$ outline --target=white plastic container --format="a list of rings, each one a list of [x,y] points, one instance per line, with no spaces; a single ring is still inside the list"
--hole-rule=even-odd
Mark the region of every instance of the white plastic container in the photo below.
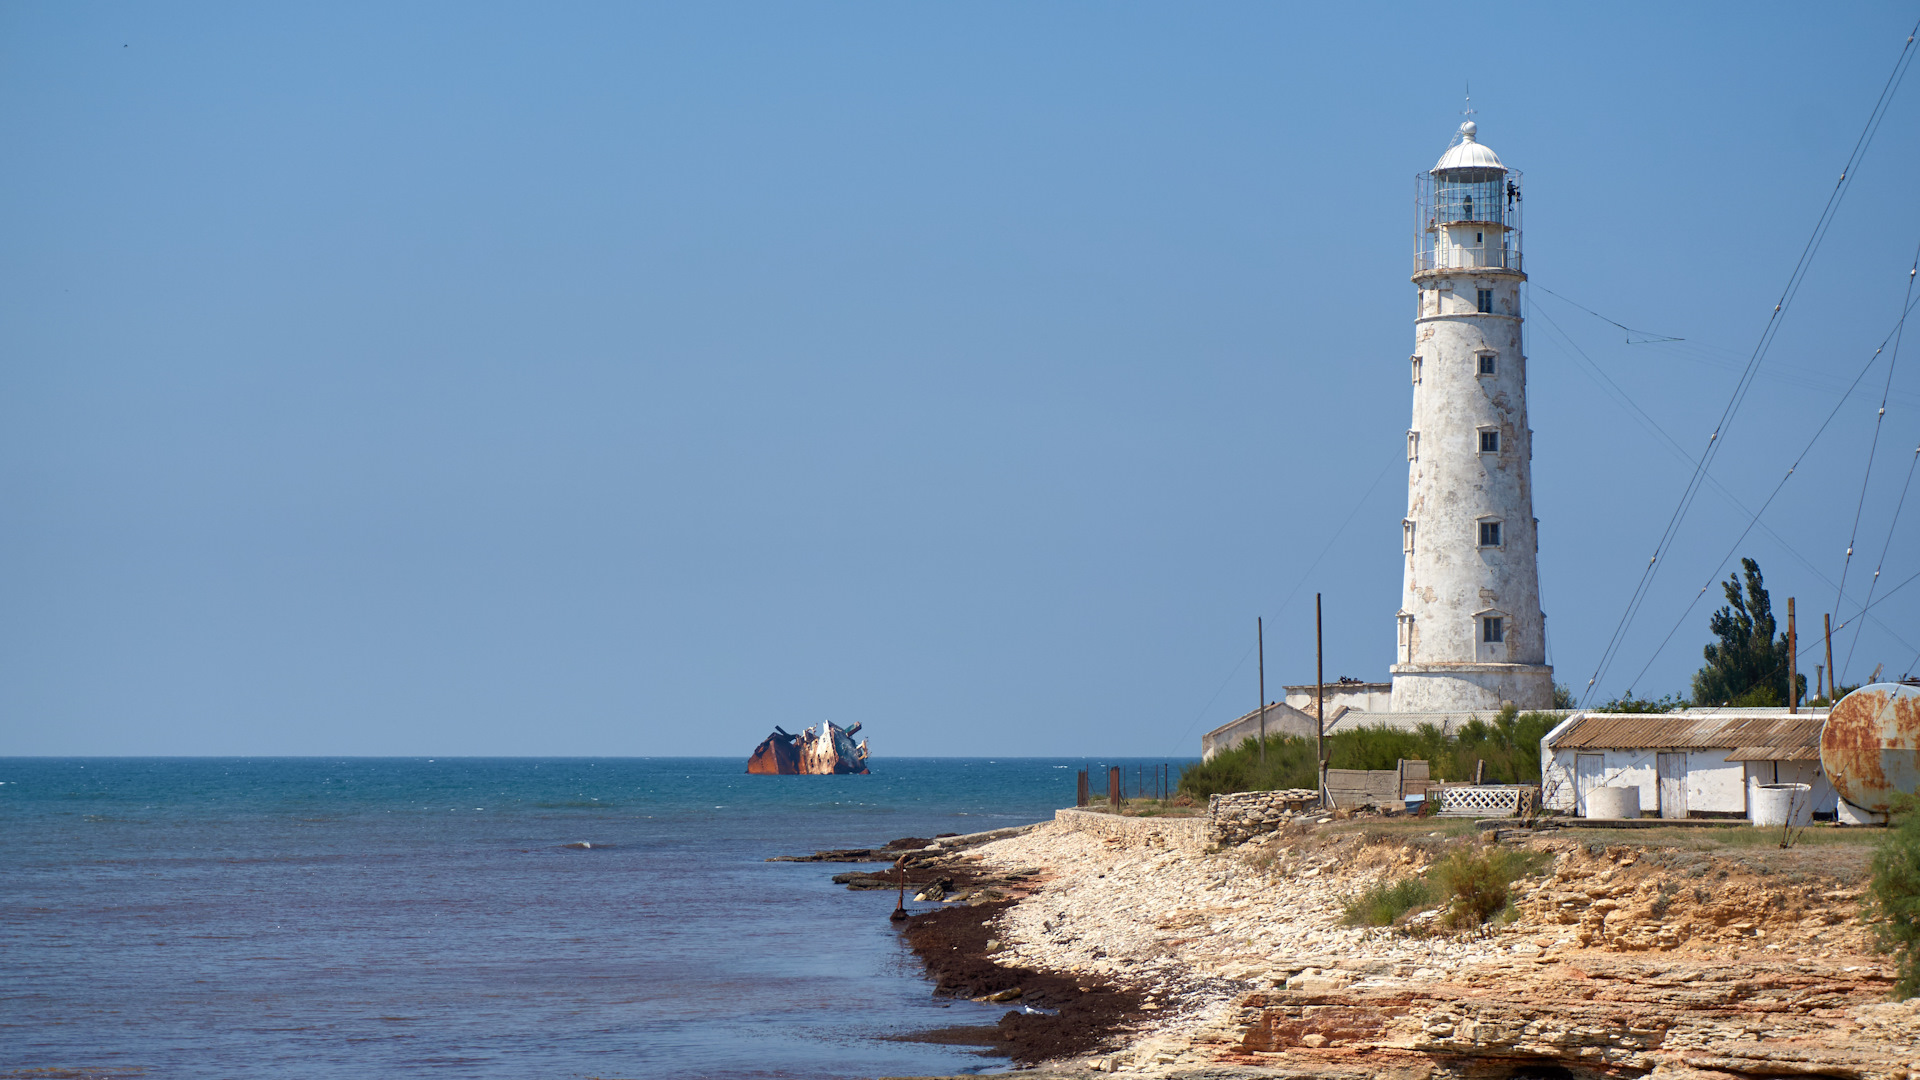
[[[1802,783],[1758,784],[1753,790],[1750,818],[1754,827],[1800,827],[1810,824],[1812,819],[1811,785]]]
[[[1589,790],[1586,797],[1587,817],[1603,819],[1632,819],[1640,817],[1640,788],[1636,786],[1620,786],[1616,787],[1598,787]]]

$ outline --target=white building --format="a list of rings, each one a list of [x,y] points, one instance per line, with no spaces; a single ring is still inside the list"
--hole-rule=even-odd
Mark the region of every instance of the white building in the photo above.
[[[1253,710],[1204,734],[1201,739],[1203,760],[1209,760],[1221,751],[1233,748],[1265,731],[1268,736],[1296,736],[1312,739],[1320,732],[1316,719],[1316,709],[1324,705],[1325,729],[1329,734],[1350,714],[1355,718],[1385,713],[1389,706],[1390,684],[1344,680],[1324,685],[1324,701],[1320,701],[1314,684],[1284,686],[1285,702],[1273,702],[1266,707],[1263,727],[1262,710]]]
[[[1526,406],[1526,361],[1522,331],[1521,176],[1478,140],[1471,120],[1436,165],[1421,177],[1414,281],[1418,291],[1415,350],[1411,358],[1412,426],[1407,434],[1408,508],[1403,524],[1404,583],[1390,706],[1395,713],[1453,713],[1498,710],[1505,701],[1529,710],[1552,707],[1552,670],[1545,662],[1545,634],[1537,578],[1537,522],[1532,513],[1530,465],[1532,445]]]
[[[1641,812],[1671,818],[1711,816],[1744,817],[1752,814],[1755,788],[1763,784],[1808,783],[1812,814],[1835,814],[1838,796],[1820,769],[1820,737],[1827,710],[1805,710],[1793,715],[1784,708],[1692,708],[1664,714],[1575,713],[1542,739],[1542,804],[1548,809],[1588,816],[1587,795],[1596,787],[1638,787]]]

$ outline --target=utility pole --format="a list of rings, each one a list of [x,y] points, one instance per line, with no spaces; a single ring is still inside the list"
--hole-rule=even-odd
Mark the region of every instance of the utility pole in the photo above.
[[[1789,648],[1788,663],[1788,685],[1789,715],[1798,714],[1797,671],[1797,641],[1795,611],[1795,598],[1788,597],[1788,644]]]
[[[1830,707],[1835,703],[1837,672],[1833,665],[1831,634],[1831,613],[1824,613],[1823,617],[1825,636],[1827,698]]]
[[[1317,768],[1322,770],[1326,759],[1324,745],[1324,684],[1322,635],[1321,594],[1316,592],[1316,726]]]
[[[1264,664],[1263,619],[1256,617],[1259,682],[1259,716],[1258,727],[1260,752],[1258,757],[1263,767],[1266,760],[1266,732],[1265,719],[1266,707],[1264,689]]]

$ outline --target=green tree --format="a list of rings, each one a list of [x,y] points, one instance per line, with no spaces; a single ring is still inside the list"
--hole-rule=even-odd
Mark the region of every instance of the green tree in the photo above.
[[[1759,566],[1753,559],[1743,558],[1744,594],[1741,575],[1733,575],[1722,585],[1729,603],[1711,616],[1709,629],[1719,640],[1703,649],[1706,664],[1692,677],[1693,704],[1705,706],[1727,704],[1753,706],[1779,706],[1787,703],[1788,644],[1784,635],[1775,636],[1777,627]],[[1804,695],[1806,678],[1800,676],[1795,697]]]

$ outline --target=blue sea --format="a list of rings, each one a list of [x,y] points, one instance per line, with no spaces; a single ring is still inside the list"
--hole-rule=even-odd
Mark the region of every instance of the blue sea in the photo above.
[[[436,1077],[535,1078],[855,1077],[997,1071],[1006,1063],[969,1049],[901,1040],[917,1030],[996,1021],[1005,1008],[938,999],[888,919],[893,893],[851,893],[827,880],[846,865],[763,861],[825,848],[877,846],[895,837],[971,832],[1040,820],[1074,799],[1075,770],[1141,762],[1025,759],[886,759],[868,776],[746,776],[743,759],[14,759],[0,759],[0,1067],[183,1077],[365,1077],[433,1073]]]

